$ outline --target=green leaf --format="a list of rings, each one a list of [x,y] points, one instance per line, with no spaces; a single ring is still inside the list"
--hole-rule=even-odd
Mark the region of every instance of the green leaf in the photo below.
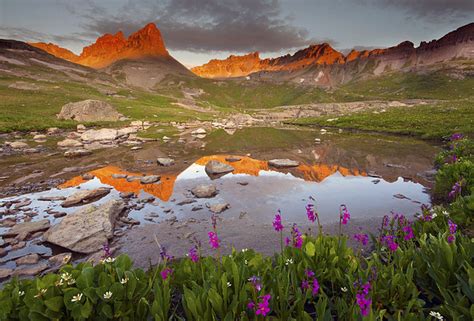
[[[63,299],[61,296],[57,296],[52,298],[51,298],[44,301],[44,303],[47,307],[49,309],[55,312],[59,312],[62,308],[64,303],[63,304]]]
[[[308,242],[305,247],[305,251],[308,256],[313,257],[315,254],[315,247],[314,243],[310,242]]]

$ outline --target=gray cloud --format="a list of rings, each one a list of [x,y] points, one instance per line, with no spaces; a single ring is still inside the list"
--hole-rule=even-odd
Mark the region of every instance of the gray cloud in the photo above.
[[[430,19],[434,22],[443,21],[441,20],[449,21],[461,18],[472,17],[474,14],[474,0],[355,0],[361,3],[372,5],[387,7],[391,7],[405,11],[406,15],[409,17],[426,19]]]
[[[115,14],[105,14],[106,10],[93,1],[88,1],[89,7],[80,12],[78,7],[70,9],[82,15],[84,22],[83,26],[84,36],[99,35],[106,33],[114,33],[121,30],[129,34],[139,29],[149,22],[155,22],[163,34],[167,47],[174,50],[201,51],[221,51],[244,52],[254,51],[273,52],[281,50],[306,46],[311,42],[319,42],[323,41],[336,43],[330,39],[318,39],[310,38],[308,30],[290,25],[291,18],[282,15],[279,0],[173,0],[159,1],[145,0],[140,2],[130,1]]]
[[[86,39],[77,34],[65,35],[50,34],[42,32],[32,30],[27,28],[19,27],[12,27],[0,26],[0,38],[6,38],[25,41],[30,42],[37,42],[72,43],[77,43],[84,44],[89,42]]]

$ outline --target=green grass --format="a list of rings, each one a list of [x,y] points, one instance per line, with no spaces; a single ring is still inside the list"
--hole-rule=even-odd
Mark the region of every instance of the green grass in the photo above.
[[[391,133],[415,136],[428,139],[438,139],[456,132],[461,132],[468,135],[474,135],[474,100],[463,100],[442,103],[435,105],[420,105],[412,107],[405,107],[391,108],[383,113],[375,114],[372,112],[364,112],[338,117],[336,121],[327,122],[327,119],[335,117],[305,118],[292,120],[289,123],[300,125],[304,125],[350,129]]]

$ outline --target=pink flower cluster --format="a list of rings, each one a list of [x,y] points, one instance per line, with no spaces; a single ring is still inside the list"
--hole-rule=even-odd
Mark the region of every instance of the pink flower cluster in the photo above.
[[[192,262],[197,263],[199,260],[199,255],[196,246],[193,246],[189,251],[188,255]]]
[[[449,231],[450,235],[449,233],[447,240],[448,240],[448,243],[452,243],[455,239],[455,234],[457,230],[457,224],[456,224],[450,220],[448,221]]]
[[[286,246],[289,246],[290,244],[291,243],[293,247],[300,249],[301,248],[303,244],[303,240],[302,235],[298,228],[296,224],[293,224],[291,231],[291,239],[288,237],[287,236],[285,240]]]
[[[173,273],[173,270],[170,268],[166,268],[160,272],[162,279],[165,280]]]
[[[308,204],[306,207],[306,213],[309,221],[310,221],[314,223],[316,219],[316,215],[314,211],[314,205],[312,204]]]
[[[348,223],[351,217],[349,212],[345,204],[341,205],[341,215],[340,219],[342,224],[345,225]]]
[[[392,235],[384,235],[381,240],[383,244],[387,246],[391,252],[395,252],[398,248],[398,244],[395,241],[395,237]]]
[[[278,214],[276,214],[274,219],[273,222],[273,226],[275,230],[275,231],[280,232],[282,231],[284,227],[283,227],[281,218],[281,214],[280,210],[278,210]]]
[[[353,236],[355,240],[359,242],[364,246],[368,244],[368,239],[369,239],[367,234],[356,234]]]
[[[210,245],[213,249],[218,249],[219,247],[219,240],[217,234],[217,233],[210,231],[212,232],[208,232],[209,241]]]
[[[371,288],[370,282],[366,282],[365,284],[361,285],[356,295],[356,302],[359,306],[360,310],[362,316],[366,316],[369,315],[372,301],[370,297],[369,296],[369,292]]]

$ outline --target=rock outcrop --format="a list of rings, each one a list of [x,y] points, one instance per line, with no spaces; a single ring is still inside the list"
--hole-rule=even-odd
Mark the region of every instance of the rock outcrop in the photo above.
[[[102,101],[89,99],[87,100],[76,102],[66,104],[62,107],[60,112],[57,117],[60,119],[68,119],[83,122],[108,121],[117,121],[124,116],[116,111],[114,107],[108,103]]]
[[[120,200],[111,200],[99,206],[91,205],[82,208],[75,212],[64,217],[61,222],[55,225],[46,232],[43,237],[45,241],[68,249],[75,252],[87,254],[96,252],[101,249],[104,244],[113,237],[113,231],[117,217],[121,214],[124,209],[124,203]]]

